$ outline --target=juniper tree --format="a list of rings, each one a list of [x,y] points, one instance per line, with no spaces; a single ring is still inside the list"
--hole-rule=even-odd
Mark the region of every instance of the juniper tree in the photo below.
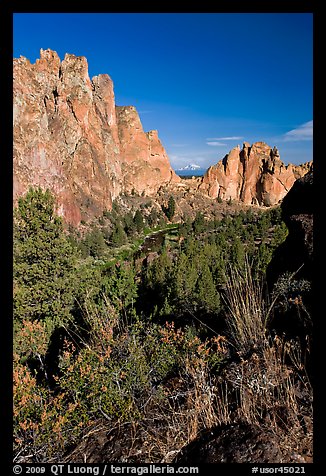
[[[122,223],[117,223],[112,233],[111,238],[112,245],[116,247],[120,247],[122,245],[126,243],[127,239],[126,233],[125,232],[121,224]]]
[[[84,244],[87,250],[89,255],[95,258],[101,258],[104,254],[106,249],[106,245],[105,240],[103,234],[99,228],[95,227],[86,235],[84,242]]]
[[[143,216],[140,210],[138,209],[137,209],[134,216],[134,224],[136,225],[136,229],[138,233],[142,231],[144,227],[144,223]]]
[[[75,257],[73,249],[64,231],[62,219],[54,213],[54,198],[48,190],[44,192],[41,188],[35,189],[31,188],[25,196],[20,198],[17,207],[14,211],[14,264],[13,268],[14,288],[14,317],[16,321],[29,320],[37,320],[45,322],[50,330],[63,324],[67,319],[74,300],[73,293],[74,289],[73,276]]]
[[[172,220],[175,214],[175,205],[176,207],[175,201],[173,197],[174,196],[170,196],[168,201],[168,205],[166,210],[165,213],[167,217],[170,221]]]

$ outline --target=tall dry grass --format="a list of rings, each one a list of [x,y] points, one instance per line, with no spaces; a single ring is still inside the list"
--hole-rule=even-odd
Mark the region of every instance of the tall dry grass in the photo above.
[[[265,301],[263,297],[263,287],[262,282],[254,279],[249,259],[245,259],[243,267],[229,266],[228,271],[225,277],[225,293],[223,297],[228,313],[226,322],[235,351],[240,355],[245,355],[253,349],[261,347],[265,340],[266,326],[266,308]]]
[[[271,317],[271,305],[263,293],[263,283],[254,280],[250,262],[246,260],[242,269],[232,268],[226,278],[225,301],[228,310],[227,321],[229,336],[233,349],[239,357],[239,363],[225,372],[226,379],[236,391],[238,401],[237,406],[236,417],[249,423],[267,427],[279,436],[289,446],[296,448],[300,441],[306,445],[312,447],[312,411],[313,393],[311,384],[302,363],[300,341],[293,339],[287,342],[283,337],[277,336],[271,337],[267,328],[268,322]],[[292,274],[289,279],[293,278]]]

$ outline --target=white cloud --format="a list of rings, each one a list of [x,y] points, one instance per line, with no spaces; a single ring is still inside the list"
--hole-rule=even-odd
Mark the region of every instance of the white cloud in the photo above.
[[[301,141],[312,140],[313,136],[313,121],[311,120],[284,134],[283,139],[285,142],[294,141]]]
[[[211,146],[226,146],[227,144],[217,141],[210,141],[205,143],[208,145]]]
[[[228,137],[211,138],[208,138],[205,140],[210,141],[221,141],[236,140],[240,140],[244,138],[240,136],[230,136]],[[223,145],[225,145],[224,143]]]

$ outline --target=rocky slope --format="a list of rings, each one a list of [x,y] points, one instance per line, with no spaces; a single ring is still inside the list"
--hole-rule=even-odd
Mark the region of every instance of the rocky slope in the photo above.
[[[48,188],[56,195],[58,202],[58,212],[69,222],[75,224],[101,213],[105,209],[111,209],[112,201],[123,191],[149,194],[155,194],[158,188],[172,181],[176,182],[180,180],[171,167],[165,151],[159,139],[156,131],[144,132],[138,115],[134,107],[116,107],[112,80],[106,73],[89,79],[87,58],[66,54],[62,63],[56,52],[49,50],[41,50],[39,59],[32,65],[24,56],[14,60],[13,75],[13,85],[14,101],[13,109],[14,129],[14,200],[26,192],[30,185]]]
[[[302,354],[305,359],[305,367],[309,374],[313,374],[313,363],[308,352],[311,346],[313,321],[313,307],[316,301],[313,290],[315,285],[314,274],[313,225],[314,203],[313,170],[297,180],[290,191],[283,200],[281,207],[283,220],[286,224],[289,232],[287,238],[276,250],[267,270],[267,278],[269,290],[277,289],[280,295],[278,304],[274,309],[274,314],[271,325],[279,335],[283,334],[290,338],[294,336],[299,336],[301,340]],[[286,273],[293,273],[291,280],[285,279]]]
[[[286,166],[280,159],[278,151],[276,147],[272,148],[263,142],[256,142],[251,147],[249,143],[245,142],[242,149],[238,146],[233,149],[220,161],[215,165],[208,169],[199,187],[199,189],[213,198],[229,199],[243,202],[248,205],[254,204],[266,206],[272,206],[279,202],[287,193],[297,179],[305,175],[312,168],[312,162],[308,162],[302,165],[294,165],[290,164]]]
[[[281,206],[282,212],[282,219],[286,223],[289,233],[286,239],[276,251],[269,266],[268,275],[270,286],[276,281],[279,276],[287,271],[293,272],[297,272],[296,279],[306,279],[311,281],[313,276],[313,221],[314,199],[313,176],[312,170],[301,178],[296,181],[291,190],[284,199]]]

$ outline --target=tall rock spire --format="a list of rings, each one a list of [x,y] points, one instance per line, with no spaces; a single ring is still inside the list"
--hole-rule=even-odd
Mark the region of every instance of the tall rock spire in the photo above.
[[[56,52],[49,50],[41,50],[40,57],[33,65],[24,57],[14,60],[14,199],[26,192],[31,185],[49,188],[57,197],[58,211],[69,222],[74,224],[100,214],[105,209],[110,209],[113,201],[121,192],[133,190],[139,193],[153,194],[163,185],[180,179],[174,174],[167,155],[155,132],[144,133],[136,108],[116,108],[112,80],[106,73],[89,79],[87,59],[67,53],[62,62]]]

